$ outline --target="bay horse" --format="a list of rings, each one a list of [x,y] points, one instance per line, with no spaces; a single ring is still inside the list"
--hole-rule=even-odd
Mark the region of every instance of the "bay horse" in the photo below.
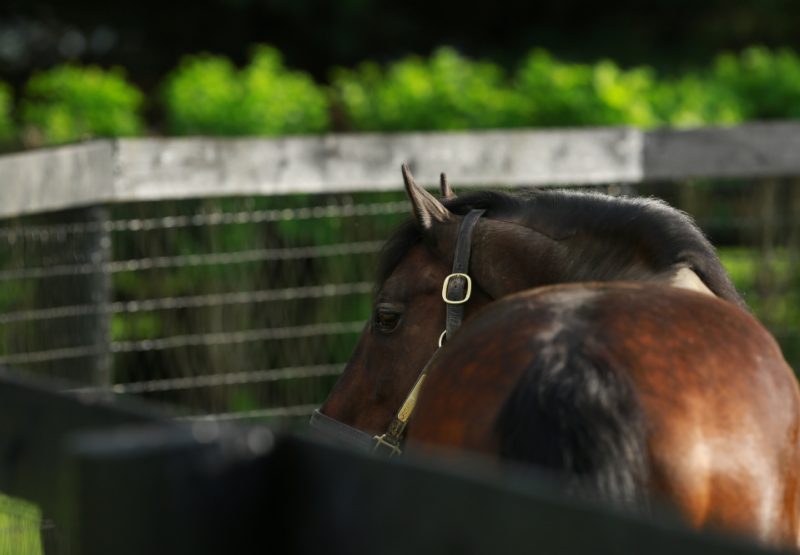
[[[384,247],[379,266],[372,314],[341,377],[320,412],[357,429],[373,432],[385,429],[421,369],[437,349],[438,339],[446,325],[446,312],[439,293],[445,278],[451,273],[459,230],[466,215],[474,210],[484,210],[472,233],[469,267],[473,289],[469,302],[462,305],[466,320],[486,303],[529,288],[560,283],[595,281],[639,281],[668,283],[718,296],[742,307],[746,306],[727,275],[713,247],[688,216],[657,200],[629,199],[596,194],[546,190],[517,195],[495,192],[477,192],[456,197],[442,176],[442,192],[445,199],[440,201],[416,184],[407,166],[403,165],[403,178],[414,218],[401,225]]]
[[[482,307],[520,291],[560,283],[630,281],[674,286],[695,291],[713,301],[714,295],[733,310],[746,309],[712,247],[688,216],[656,200],[616,198],[597,194],[543,191],[520,195],[484,191],[455,197],[442,179],[443,202],[438,200],[416,184],[406,166],[402,171],[414,218],[402,226],[387,243],[381,258],[373,312],[342,375],[325,403],[312,419],[312,424],[360,446],[384,445],[396,453],[418,393],[427,394],[427,386],[421,389],[420,374],[441,343],[459,335],[453,333],[462,320],[469,322]],[[420,432],[424,420],[415,415],[412,434]],[[453,350],[449,345],[440,354]]]

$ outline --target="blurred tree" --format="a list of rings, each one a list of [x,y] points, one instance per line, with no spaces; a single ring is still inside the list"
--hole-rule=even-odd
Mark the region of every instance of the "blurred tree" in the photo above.
[[[142,93],[125,80],[124,72],[118,68],[107,71],[93,66],[85,67],[65,65],[34,74],[25,87],[25,95],[22,105],[22,119],[25,125],[25,142],[30,146],[62,143],[95,137],[114,136],[134,136],[141,133],[144,126],[138,111],[143,101]]]
[[[328,105],[325,93],[309,76],[301,72],[288,71],[283,65],[280,53],[271,47],[261,46],[254,49],[250,65],[238,72],[226,58],[207,55],[189,56],[167,77],[163,94],[169,131],[175,134],[263,135],[275,135],[320,132],[328,129]]]
[[[440,48],[427,60],[415,56],[406,58],[390,65],[385,71],[373,63],[362,64],[357,70],[340,69],[334,72],[334,88],[351,127],[361,130],[472,129],[520,126],[525,123],[521,116],[519,96],[506,85],[506,77],[496,64],[472,61],[464,58],[450,48]]]
[[[0,81],[0,149],[13,139],[14,131],[14,126],[11,115],[12,111],[12,95],[10,87],[6,84]]]

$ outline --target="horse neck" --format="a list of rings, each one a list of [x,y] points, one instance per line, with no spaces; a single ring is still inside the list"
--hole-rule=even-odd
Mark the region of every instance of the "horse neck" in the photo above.
[[[564,270],[568,267],[563,246],[556,241],[542,234],[505,222],[492,222],[482,228],[475,242],[471,265],[471,271],[480,287],[492,298],[497,299],[516,292],[542,285],[563,282],[565,278]]]
[[[668,281],[669,267],[658,270],[649,264],[640,246],[631,241],[614,241],[609,238],[582,233],[567,238],[555,239],[531,229],[515,230],[506,226],[483,235],[473,257],[472,270],[482,288],[495,299],[523,290],[550,284],[595,281]]]
[[[653,253],[637,241],[584,234],[561,241],[561,247],[564,251],[563,264],[560,270],[562,279],[567,282],[612,281],[661,281],[668,282],[671,277],[673,270],[671,262],[654,260]]]
[[[484,274],[482,283],[486,292],[494,298],[537,286],[561,283],[598,281],[640,281],[672,283],[680,268],[688,268],[704,286],[714,294],[746,309],[746,304],[733,285],[713,247],[688,217],[665,206],[654,203],[639,206],[629,210],[600,210],[599,214],[585,206],[575,211],[571,200],[562,203],[543,202],[520,212],[485,220],[478,230],[482,229],[483,251],[477,253],[476,271]]]

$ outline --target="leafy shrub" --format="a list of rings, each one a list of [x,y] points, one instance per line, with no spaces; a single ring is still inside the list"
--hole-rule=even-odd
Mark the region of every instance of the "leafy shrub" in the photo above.
[[[800,58],[793,52],[785,49],[772,52],[764,47],[750,47],[739,55],[723,54],[716,59],[711,77],[715,83],[731,92],[738,99],[743,116],[747,119],[800,118]]]
[[[164,98],[170,131],[176,134],[245,135],[272,135],[321,132],[329,128],[328,102],[324,91],[306,74],[287,70],[283,65],[280,55],[275,49],[260,45],[254,51],[250,64],[242,70],[237,70],[227,58],[208,55],[191,56],[184,59],[178,68],[167,77],[164,88]]]
[[[346,128],[367,131],[431,130],[594,125],[685,126],[732,124],[751,119],[800,118],[800,58],[792,51],[752,47],[738,55],[722,54],[706,69],[667,79],[659,78],[651,67],[624,69],[609,61],[586,64],[562,62],[543,50],[531,51],[512,76],[492,62],[470,60],[450,48],[440,48],[427,58],[412,56],[383,67],[369,62],[354,69],[334,70],[330,90],[316,84],[307,74],[286,69],[277,50],[259,45],[247,66],[239,70],[226,58],[208,55],[188,56],[166,79],[162,90],[168,129],[171,134],[248,135],[275,135],[324,132],[331,127],[329,92]],[[94,136],[120,136],[141,134],[143,127],[139,114],[143,96],[117,70],[105,71],[96,67],[63,66],[32,76],[25,89],[18,119],[24,124],[26,144],[58,143]],[[10,89],[0,83],[0,144],[14,137]]]
[[[13,101],[11,88],[6,84],[0,81],[0,143],[9,142],[14,135],[14,126],[12,118],[12,109]]]
[[[635,125],[641,127],[668,125],[679,127],[715,124],[733,124],[750,119],[781,118],[800,118],[800,57],[788,50],[772,51],[755,46],[736,56],[729,54],[719,56],[707,72],[688,73],[673,79],[660,79],[649,66],[623,70],[610,61],[587,64],[565,63],[542,50],[531,51],[510,82],[500,67],[488,62],[472,62],[448,48],[437,50],[428,60],[411,56],[384,69],[368,62],[355,71],[338,69],[332,80],[337,98],[351,127],[360,130],[456,129],[496,127],[596,125]]]
[[[741,122],[745,119],[740,100],[732,91],[714,80],[694,74],[688,74],[678,78],[658,83],[651,94],[650,101],[657,119],[662,124],[677,127],[686,127],[708,125],[729,125]]]
[[[628,124],[643,126],[651,126],[659,122],[648,100],[656,83],[651,69],[641,68],[625,71],[608,61],[599,62],[593,66],[581,64],[570,64],[557,61],[549,54],[541,50],[534,50],[523,62],[516,75],[516,88],[524,99],[524,118],[527,124],[539,126]]]
[[[37,138],[32,142],[59,143],[99,136],[131,136],[141,134],[143,126],[139,113],[143,98],[142,93],[126,81],[121,69],[104,70],[96,66],[84,67],[65,65],[32,75],[26,86],[21,112],[22,120]]]
[[[558,62],[543,50],[534,51],[523,63],[511,82],[500,67],[491,63],[471,61],[460,56],[452,49],[443,48],[436,51],[428,61],[413,56],[395,63],[384,71],[374,64],[364,64],[357,71],[339,70],[334,75],[334,89],[350,126],[359,130],[456,129],[531,126],[630,124],[645,126],[655,125],[659,120],[649,100],[656,83],[652,70],[641,68],[625,71],[610,62],[602,62],[593,66]]]
[[[503,127],[519,126],[519,96],[507,86],[504,73],[500,67],[491,63],[470,61],[449,48],[440,48],[427,60],[413,56],[390,65],[385,71],[371,63],[364,64],[356,70],[339,69],[334,73],[333,84],[339,102],[350,125],[357,130],[394,130],[457,129]]]

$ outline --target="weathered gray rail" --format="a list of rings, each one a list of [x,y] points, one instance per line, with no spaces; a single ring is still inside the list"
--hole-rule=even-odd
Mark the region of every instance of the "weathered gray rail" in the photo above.
[[[423,183],[433,184],[440,171],[446,171],[452,182],[464,187],[496,183],[528,185],[563,184],[624,183],[698,177],[775,177],[800,174],[800,122],[749,123],[731,128],[643,131],[631,128],[485,131],[433,133],[335,135],[273,139],[128,139],[97,141],[0,157],[0,218],[106,203],[213,196],[317,192],[324,193],[396,189],[400,187],[398,167],[407,161]]]

